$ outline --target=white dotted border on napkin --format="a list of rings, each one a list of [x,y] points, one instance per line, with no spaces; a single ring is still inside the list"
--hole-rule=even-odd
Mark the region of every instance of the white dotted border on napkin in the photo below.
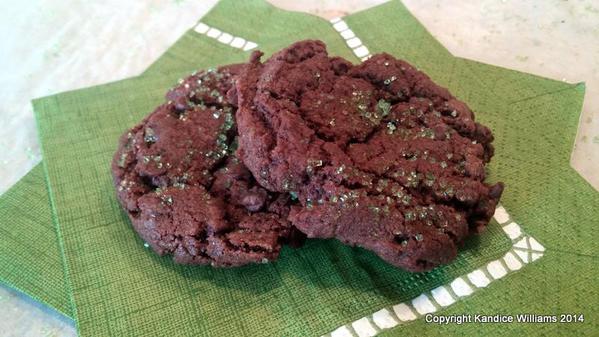
[[[371,57],[370,51],[368,49],[362,42],[348,26],[346,22],[341,18],[335,18],[330,20],[330,22],[333,26],[333,27],[341,36],[345,41],[347,45],[354,53],[360,60],[364,61]]]
[[[204,23],[200,22],[193,28],[196,32],[217,40],[219,42],[244,51],[248,51],[256,48],[258,44],[240,37],[237,37],[213,27],[211,27]]]
[[[458,277],[448,284],[436,288],[424,293],[409,301],[398,304],[388,308],[384,308],[372,314],[342,326],[323,336],[332,337],[367,337],[374,336],[383,330],[392,328],[420,318],[427,314],[436,312],[472,294],[477,290],[487,287],[492,282],[520,269],[527,264],[537,260],[543,256],[545,249],[535,238],[523,232],[520,226],[512,220],[503,206],[497,206],[494,216],[495,220],[501,225],[503,230],[512,242],[512,247],[503,257],[493,261],[465,275]]]

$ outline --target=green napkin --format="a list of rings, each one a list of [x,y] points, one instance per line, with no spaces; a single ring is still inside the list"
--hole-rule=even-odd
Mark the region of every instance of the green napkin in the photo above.
[[[69,295],[66,291],[59,245],[56,235],[43,170],[42,164],[38,164],[25,176],[0,197],[0,282],[20,291],[68,316],[71,314]]]
[[[131,335],[190,334],[311,335],[337,331],[362,335],[394,325],[396,304],[406,302],[415,315],[419,314],[410,300],[504,255],[513,243],[494,222],[480,239],[471,241],[455,263],[426,274],[408,274],[389,267],[365,250],[347,248],[333,241],[313,241],[300,250],[286,249],[277,264],[230,270],[174,266],[168,259],[158,258],[143,249],[115,204],[107,166],[117,135],[151,110],[179,74],[125,81],[51,97],[35,102],[48,177],[77,313],[78,326],[82,335]],[[598,302],[595,288],[575,291],[598,274],[590,269],[597,250],[589,228],[597,218],[597,194],[567,164],[582,100],[583,88],[451,57],[398,3],[391,3],[343,19],[371,52],[386,51],[416,64],[474,108],[480,120],[492,126],[497,138],[497,155],[490,169],[492,179],[501,179],[509,185],[502,203],[519,226],[547,247],[542,258],[501,279],[450,306],[447,312],[495,313],[528,311],[541,313],[580,312],[588,314],[585,324],[450,326],[427,325],[421,319],[389,330],[390,334],[448,331],[468,335],[501,329],[515,332],[536,329],[546,333],[561,329],[574,333],[593,331],[593,304]],[[222,30],[257,42],[268,53],[302,37],[321,38],[327,42],[332,53],[347,56],[350,51],[327,22],[308,16],[277,11],[262,2],[221,2],[203,21]],[[179,62],[181,54],[194,57],[195,68],[230,62],[228,52],[207,54],[215,46],[189,45],[187,50],[165,58],[170,65]],[[14,220],[38,215],[1,207],[1,219],[9,219],[22,229],[25,225]],[[26,192],[14,187],[8,200],[15,205],[26,197],[31,209],[37,206]],[[43,210],[45,198],[39,176],[32,176],[30,192],[36,190]],[[38,300],[49,295],[40,288],[32,287]],[[189,33],[192,40],[216,43],[194,33]],[[371,315],[384,307],[388,309],[390,320],[384,314]],[[308,27],[312,29],[304,35],[298,30]]]

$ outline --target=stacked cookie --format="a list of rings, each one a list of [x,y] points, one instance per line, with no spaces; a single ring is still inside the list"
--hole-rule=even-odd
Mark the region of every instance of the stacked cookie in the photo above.
[[[167,101],[122,137],[112,165],[117,194],[136,231],[159,254],[173,254],[176,262],[228,266],[269,262],[277,257],[283,244],[300,245],[304,235],[310,238],[332,238],[371,250],[393,265],[412,271],[423,271],[454,260],[460,245],[469,234],[481,232],[489,221],[503,190],[502,184],[485,185],[485,165],[493,156],[492,135],[488,128],[474,121],[474,115],[468,107],[411,65],[386,54],[376,55],[357,66],[341,58],[328,56],[325,45],[319,41],[300,41],[280,51],[261,64],[259,51],[253,54],[248,64],[228,66],[191,75],[166,95]]]

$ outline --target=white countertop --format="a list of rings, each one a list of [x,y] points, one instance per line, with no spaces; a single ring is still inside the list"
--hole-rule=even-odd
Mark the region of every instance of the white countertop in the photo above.
[[[215,4],[215,0],[203,1],[177,0],[165,1],[155,0],[84,2],[72,0],[53,1],[39,0],[4,3],[0,15],[0,85],[0,193],[5,191],[41,160],[33,113],[29,103],[32,98],[138,75]],[[455,55],[572,83],[586,82],[586,96],[576,142],[571,161],[573,167],[595,187],[599,189],[599,134],[599,3],[595,1],[517,1],[495,0],[473,1],[405,0],[405,4],[439,41]],[[76,336],[73,322],[21,294],[0,286],[0,336]],[[309,12],[330,19],[380,4],[383,0],[353,0],[349,1],[313,0],[306,1],[270,0],[273,4],[286,9]]]

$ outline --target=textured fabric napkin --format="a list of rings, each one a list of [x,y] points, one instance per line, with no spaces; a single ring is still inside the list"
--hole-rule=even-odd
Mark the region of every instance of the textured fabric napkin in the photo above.
[[[386,51],[412,62],[471,105],[480,120],[491,126],[496,135],[497,154],[490,168],[491,179],[508,183],[503,203],[509,214],[502,210],[497,217],[503,228],[493,221],[485,235],[471,241],[455,263],[425,274],[409,274],[388,266],[366,251],[345,247],[333,241],[311,241],[304,249],[286,249],[276,264],[229,270],[178,266],[143,249],[114,200],[108,165],[118,135],[159,104],[166,89],[181,75],[181,71],[159,76],[148,76],[45,98],[35,102],[52,200],[78,324],[82,335],[240,334],[257,335],[316,335],[330,332],[369,335],[390,327],[389,334],[435,334],[440,330],[467,335],[498,330],[512,332],[596,331],[596,290],[587,280],[598,276],[589,266],[596,262],[597,244],[592,238],[591,226],[598,220],[598,194],[569,167],[568,160],[577,125],[584,88],[455,58],[426,33],[401,5],[394,2],[348,17],[333,26],[315,17],[275,10],[262,2],[221,2],[202,22],[257,43],[267,54],[296,40],[307,37],[324,39],[332,53],[356,60],[350,53],[362,54],[361,44],[373,52]],[[0,244],[21,251],[16,263],[32,267],[30,275],[60,266],[50,227],[40,228],[51,219],[39,168],[19,184],[1,199],[0,213],[2,223],[14,222]],[[429,303],[436,310],[449,305],[444,313],[585,313],[585,323],[535,325],[450,325],[442,327],[410,319],[430,310]],[[241,61],[246,55],[208,37],[191,31],[183,38],[184,48],[163,58],[166,66],[190,60],[194,68]],[[60,289],[60,273],[55,273],[53,283],[32,276],[17,287],[52,305],[69,309],[64,288]],[[517,265],[504,258],[500,267],[492,263],[519,244],[522,237],[529,249],[515,250]],[[41,265],[39,256],[23,258],[44,247],[40,242],[47,246],[47,263]],[[482,286],[481,277],[459,277],[480,269],[489,285]],[[344,24],[361,40],[346,47],[342,38],[352,39]],[[450,306],[441,288],[458,302]],[[17,267],[6,275],[22,273]],[[36,208],[39,212],[22,212]],[[521,225],[513,226],[509,218]]]

